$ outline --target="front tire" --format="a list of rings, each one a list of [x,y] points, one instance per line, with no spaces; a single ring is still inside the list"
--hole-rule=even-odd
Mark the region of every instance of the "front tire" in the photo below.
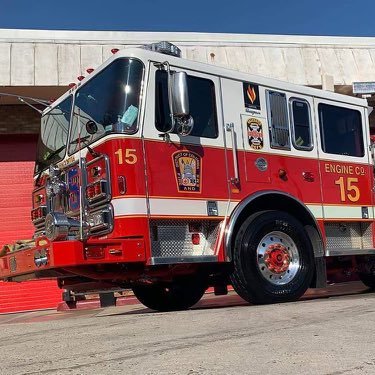
[[[185,310],[196,304],[201,299],[205,292],[206,288],[205,283],[188,280],[179,280],[168,284],[140,285],[134,285],[133,290],[134,294],[141,303],[147,307],[154,310],[163,312],[168,311]]]
[[[311,242],[303,226],[293,216],[281,211],[269,211],[255,214],[248,218],[241,226],[235,238],[235,242],[233,258],[233,271],[231,275],[232,284],[236,292],[247,301],[256,304],[263,304],[295,301],[303,295],[311,283],[314,272],[314,260]]]

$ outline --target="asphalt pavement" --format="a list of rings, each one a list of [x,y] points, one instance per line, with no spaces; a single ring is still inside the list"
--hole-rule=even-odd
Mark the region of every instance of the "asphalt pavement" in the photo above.
[[[320,291],[309,291],[302,300],[294,303],[260,306],[248,305],[234,293],[218,297],[209,294],[191,310],[178,312],[156,313],[133,301],[126,306],[92,310],[80,310],[65,312],[46,311],[4,315],[0,316],[1,375],[30,374],[174,374],[320,374],[332,375],[351,374],[375,374],[375,293],[370,293],[360,282],[346,284],[339,284]]]

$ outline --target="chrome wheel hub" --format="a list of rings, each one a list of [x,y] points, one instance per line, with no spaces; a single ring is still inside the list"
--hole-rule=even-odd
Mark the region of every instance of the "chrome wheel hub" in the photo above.
[[[283,285],[293,280],[301,266],[299,252],[297,247],[292,238],[283,232],[275,231],[269,233],[262,238],[257,248],[257,264],[261,274],[269,283],[276,285]]]

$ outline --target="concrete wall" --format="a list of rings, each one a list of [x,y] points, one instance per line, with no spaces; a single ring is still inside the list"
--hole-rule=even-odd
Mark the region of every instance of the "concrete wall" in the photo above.
[[[0,29],[0,86],[62,86],[76,80],[77,76],[85,73],[86,68],[99,66],[110,54],[113,47],[120,48],[130,45],[137,45],[162,40],[168,40],[178,45],[186,58],[280,79],[300,84],[319,86],[322,82],[322,75],[332,75],[335,85],[350,85],[355,81],[375,81],[375,38],[314,37],[298,36],[249,35],[229,34],[114,32],[62,31],[13,30]]]
[[[0,29],[0,87],[0,92],[14,93],[47,99],[56,98],[66,90],[69,83],[76,82],[79,75],[86,75],[86,68],[96,68],[111,55],[111,49],[145,44],[162,40],[168,40],[180,47],[184,57],[195,60],[305,85],[320,87],[327,81],[329,88],[341,93],[352,95],[352,83],[358,81],[375,81],[375,38],[363,38],[261,35],[182,33],[112,32],[33,30],[18,30]],[[38,115],[29,108],[14,107],[11,115],[12,107],[2,108],[7,105],[20,103],[16,99],[0,95],[0,133],[20,133],[37,131]],[[369,120],[375,128],[375,110]],[[369,105],[375,106],[375,97],[369,99]]]

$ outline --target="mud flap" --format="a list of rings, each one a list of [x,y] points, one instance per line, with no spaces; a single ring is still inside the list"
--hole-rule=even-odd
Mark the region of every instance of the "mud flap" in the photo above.
[[[325,288],[327,285],[326,261],[325,257],[316,257],[314,258],[315,266],[315,276],[312,283],[311,287],[316,288]]]
[[[315,288],[325,288],[327,285],[327,281],[326,260],[324,254],[323,242],[317,230],[314,226],[309,225],[304,227],[311,241],[313,248],[314,254],[315,274],[312,283],[310,287]]]

